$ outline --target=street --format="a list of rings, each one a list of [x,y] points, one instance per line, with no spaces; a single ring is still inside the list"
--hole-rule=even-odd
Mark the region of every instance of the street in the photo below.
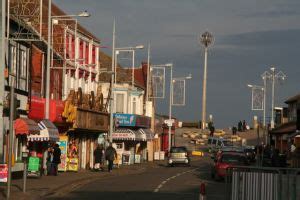
[[[124,200],[141,199],[173,199],[171,200],[180,199],[193,200],[199,198],[199,190],[201,182],[205,182],[207,186],[207,199],[222,199],[224,184],[223,182],[215,182],[210,179],[210,164],[211,162],[209,157],[204,157],[202,158],[193,158],[192,166],[188,167],[184,166],[169,167],[165,164],[155,164],[145,167],[144,170],[136,174],[121,176],[114,176],[114,173],[118,173],[118,168],[113,171],[111,176],[90,183],[74,190],[67,194],[56,195],[48,197],[48,199],[112,199],[116,200],[120,199]],[[105,174],[109,172],[101,172]]]

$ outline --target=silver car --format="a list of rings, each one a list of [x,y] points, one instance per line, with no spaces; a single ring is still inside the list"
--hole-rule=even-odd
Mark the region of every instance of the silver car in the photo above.
[[[171,147],[170,152],[168,158],[168,165],[170,166],[174,166],[176,164],[181,164],[190,165],[190,160],[188,152],[186,147],[182,146],[178,147]]]

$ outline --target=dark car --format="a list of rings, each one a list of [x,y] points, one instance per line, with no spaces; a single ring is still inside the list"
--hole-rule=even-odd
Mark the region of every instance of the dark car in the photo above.
[[[247,146],[244,148],[244,151],[248,160],[251,162],[255,162],[256,158],[256,152],[255,147]]]
[[[171,147],[170,152],[168,156],[168,165],[170,166],[174,166],[176,164],[181,164],[190,165],[190,159],[187,148],[183,146],[178,146],[180,147]]]
[[[223,152],[217,157],[211,171],[211,176],[216,180],[220,180],[220,179],[225,177],[227,168],[237,166],[243,166],[248,165],[248,160],[245,155],[244,153],[234,152]]]

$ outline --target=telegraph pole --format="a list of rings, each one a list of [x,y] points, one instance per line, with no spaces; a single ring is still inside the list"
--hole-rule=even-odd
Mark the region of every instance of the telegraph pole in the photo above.
[[[5,60],[5,35],[5,24],[6,14],[5,10],[6,6],[6,0],[2,0],[1,4],[1,10],[0,31],[0,49],[1,47],[0,56],[0,163],[4,163],[4,150],[3,146],[4,142],[4,135],[5,129],[4,131],[3,115],[4,87],[4,80]]]

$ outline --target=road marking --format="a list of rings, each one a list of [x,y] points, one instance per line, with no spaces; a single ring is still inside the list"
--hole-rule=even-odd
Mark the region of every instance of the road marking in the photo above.
[[[189,173],[197,170],[199,168],[196,168],[194,169],[182,172],[170,177],[165,180],[160,183],[162,184],[159,184],[157,188],[152,192],[156,193],[159,192],[160,189],[168,182],[173,179],[175,179],[175,178],[180,176],[186,173]]]

